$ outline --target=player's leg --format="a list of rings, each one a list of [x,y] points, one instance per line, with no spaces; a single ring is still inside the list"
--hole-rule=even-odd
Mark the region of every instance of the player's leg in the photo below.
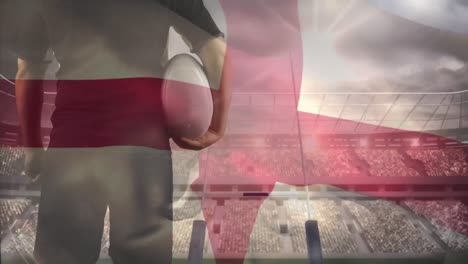
[[[107,205],[95,179],[92,168],[93,164],[92,149],[48,149],[44,172],[41,177],[42,189],[39,210],[38,223],[34,255],[39,263],[53,264],[74,263],[84,264],[96,262],[99,256],[103,226],[103,221]]]
[[[150,263],[170,263],[172,258],[172,226],[170,205],[172,198],[172,166],[170,151],[138,147],[117,147],[105,149],[105,156],[108,162],[113,164],[112,174],[108,174],[110,178],[107,187],[107,192],[110,214],[110,254],[114,263],[118,264],[129,263],[135,264]]]

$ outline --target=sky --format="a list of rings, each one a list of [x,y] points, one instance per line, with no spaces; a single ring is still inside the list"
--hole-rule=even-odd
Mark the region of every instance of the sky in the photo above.
[[[414,92],[440,92],[465,90],[468,84],[468,34],[449,31],[448,28],[462,28],[461,23],[468,29],[468,11],[466,3],[451,1],[423,1],[419,0],[401,1],[351,1],[338,1],[336,5],[319,1],[319,15],[315,20],[308,10],[311,2],[303,2],[303,7],[299,9],[303,33],[304,53],[304,69],[303,90],[343,91],[350,90],[355,91]]]
[[[299,0],[298,10],[302,34],[304,55],[304,68],[302,84],[302,91],[326,92],[331,91],[349,91],[351,86],[353,91],[418,92],[441,92],[466,90],[468,85],[468,2],[463,0],[435,0],[431,1],[419,0],[391,1],[383,0]],[[261,34],[249,25],[261,23],[270,24],[272,29],[287,24],[288,18],[279,21],[277,16],[252,15],[250,12],[240,11],[235,15],[247,18],[243,20],[246,25],[239,27],[246,36],[260,38]],[[226,23],[218,0],[205,0],[206,5],[221,28],[225,30]],[[289,8],[287,1],[271,0],[258,0],[255,5],[267,7],[281,16],[282,12],[277,10]],[[273,44],[281,40],[269,36]]]
[[[303,112],[317,114],[322,97],[307,95],[310,93],[351,93],[365,92],[406,93],[454,92],[468,90],[468,31],[468,2],[461,0],[457,1],[439,0],[429,1],[421,0],[395,1],[373,0],[298,0],[297,10],[299,17],[302,41],[303,63],[301,86],[301,97],[298,109]],[[231,11],[230,16],[238,16],[236,30],[225,31],[227,35],[245,42],[254,42],[263,47],[269,47],[268,43],[277,44],[288,39],[287,34],[269,34],[269,32],[285,32],[291,18],[285,15],[287,9],[291,7],[287,1],[275,0],[257,0],[250,10],[269,10],[264,12],[244,11],[248,8]],[[432,106],[417,107],[406,123],[390,121],[383,124],[392,127],[397,126],[412,130],[450,128],[468,125],[468,120],[459,122],[460,106],[456,105],[449,108]],[[257,50],[257,55],[271,61],[271,69],[262,68],[255,65],[246,65],[242,67],[246,77],[252,71],[261,72],[278,82],[287,82],[282,74],[274,71],[282,67],[275,65],[275,59],[263,54],[265,50]],[[331,106],[329,111],[323,107],[319,114],[337,117],[342,112],[351,118],[360,119],[365,107],[354,106],[344,111],[341,106]],[[223,30],[226,23],[222,9],[216,0],[206,0],[205,3]],[[396,106],[391,109],[390,116],[405,118],[414,106]],[[378,119],[383,117],[389,106],[370,107],[367,111]],[[428,104],[451,101],[450,97],[437,96],[433,98],[426,97],[421,101]],[[409,96],[400,99],[408,104],[415,104],[421,97]],[[370,102],[367,98],[354,96],[355,102],[365,104]],[[386,96],[381,103],[392,103],[392,97]],[[451,121],[442,123],[445,113]],[[242,36],[255,39],[255,41],[242,39]],[[440,120],[427,122],[432,117]],[[237,5],[241,6],[244,1],[237,1]]]

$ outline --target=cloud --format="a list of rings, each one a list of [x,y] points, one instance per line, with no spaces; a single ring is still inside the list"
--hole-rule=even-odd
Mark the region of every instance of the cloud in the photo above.
[[[335,91],[384,91],[388,92],[395,91],[403,92],[408,91],[454,91],[465,90],[468,84],[468,35],[444,30],[413,21],[366,4],[361,0],[355,9],[351,10],[335,30],[335,38],[334,47],[342,63],[336,67],[330,66],[326,68],[332,74],[343,65],[347,65],[353,76],[335,83],[328,82],[318,86],[310,87],[304,87],[308,90]],[[468,10],[468,2],[458,1],[444,7],[446,13],[457,7]],[[322,57],[320,62],[314,61],[314,58],[304,57],[305,69],[315,69],[308,64],[324,65],[323,61],[328,61],[326,57]],[[365,22],[353,27],[346,27],[364,15],[363,11],[372,13]],[[304,72],[304,79],[316,78],[313,72]],[[312,45],[304,45],[305,54],[315,54],[307,51]],[[344,32],[341,28],[347,28]],[[306,79],[306,83],[312,81]],[[439,2],[445,5],[444,1]],[[452,12],[462,12],[458,10]]]
[[[433,27],[457,32],[465,34],[468,34],[468,10],[466,7],[466,2],[449,0],[435,0],[429,1],[413,0],[397,1],[375,0],[368,0],[368,2],[386,11],[413,21]]]

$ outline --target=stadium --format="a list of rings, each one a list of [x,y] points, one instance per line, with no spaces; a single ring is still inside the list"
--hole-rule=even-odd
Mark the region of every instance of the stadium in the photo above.
[[[393,65],[384,64],[381,74],[403,79],[407,76],[392,74],[395,68],[420,65],[432,67],[432,61],[442,60],[435,73],[452,80],[466,69],[466,40],[463,29],[437,25],[415,22],[407,16],[390,15],[366,3],[384,1],[298,1],[302,17],[315,31],[303,32],[301,47],[280,58],[259,59],[242,51],[235,53],[248,61],[238,60],[235,70],[241,87],[233,92],[226,136],[219,143],[199,152],[185,151],[173,146],[174,207],[173,216],[173,263],[236,263],[245,256],[245,263],[378,264],[406,263],[411,264],[463,264],[468,258],[468,104],[468,94],[465,81],[462,87],[426,75],[422,86],[416,85],[417,75],[405,86],[398,82],[378,79],[370,84],[372,89],[354,89],[345,82],[342,89],[322,89],[311,73],[318,72],[324,77],[336,78],[341,68],[354,67],[341,62],[331,44],[317,32],[345,38],[352,52],[346,54],[358,61],[358,55],[396,61]],[[15,59],[2,52],[0,65],[0,94],[0,213],[2,262],[14,259],[20,263],[31,263],[37,222],[40,187],[22,174],[24,161],[15,107],[14,70]],[[42,125],[45,145],[50,141],[50,116],[54,109],[56,89],[52,80],[45,89]],[[108,255],[110,221],[107,213],[99,263],[113,263]],[[401,55],[400,50],[409,50],[423,57],[437,48],[439,53],[426,60],[408,53]],[[231,34],[239,42],[251,43],[243,38],[245,27]],[[359,30],[371,33],[370,42],[352,42],[370,37]],[[51,77],[57,69],[56,65],[46,72]],[[168,50],[172,55],[189,50],[182,46],[183,51]],[[433,83],[440,92],[427,88]],[[256,23],[245,23],[249,29]]]
[[[390,110],[382,114],[364,111],[354,128],[340,129],[339,120],[333,125],[314,124],[331,130],[312,134],[302,130],[311,122],[320,122],[319,118],[302,118],[295,111],[297,95],[293,93],[264,94],[258,93],[234,93],[233,110],[232,122],[242,124],[230,128],[230,135],[215,146],[199,153],[174,151],[174,198],[182,198],[174,211],[174,258],[185,263],[191,250],[191,241],[202,241],[202,255],[205,260],[213,259],[214,246],[228,259],[247,248],[247,262],[266,263],[302,262],[308,259],[305,225],[307,220],[317,220],[324,263],[461,263],[468,251],[468,177],[468,153],[465,147],[468,111],[468,92],[438,94],[357,94],[306,94],[320,99],[319,109],[327,107],[327,97],[333,97],[333,106],[343,113],[342,109],[356,105],[362,106],[362,97],[373,98],[370,103],[359,109],[373,109],[378,105],[387,104]],[[22,175],[22,150],[16,147],[18,140],[18,127],[4,122],[1,127],[1,189],[2,257],[18,254],[26,258],[32,254],[37,216],[37,202],[41,192]],[[261,164],[285,178],[304,179],[302,186],[277,183],[268,199],[259,199],[270,186],[245,184],[235,179],[239,175],[255,177],[259,172],[248,164],[234,168],[226,160],[229,154],[237,152],[248,153],[245,159]],[[425,133],[382,132],[362,133],[358,129],[369,118],[391,116],[393,112],[409,105],[412,110],[405,116],[399,115],[402,128],[409,122],[425,123],[421,130]],[[206,212],[213,216],[212,226],[219,243],[213,246],[208,238],[200,239],[193,236],[204,232],[192,232],[194,222],[204,219],[200,208],[202,199]],[[215,176],[216,180],[186,193],[190,179],[198,177],[197,173]],[[241,234],[250,232],[231,223],[256,216],[255,225],[248,241]],[[262,111],[267,113],[264,124],[258,124],[258,120],[249,120],[241,111]],[[102,261],[110,261],[107,255],[109,222],[106,217],[105,234],[102,241]],[[1,99],[12,105],[14,98],[10,86],[3,85]],[[290,122],[288,129],[271,133],[274,123]],[[265,103],[260,106],[251,102],[258,101],[260,96]],[[346,98],[340,107],[336,103],[339,97]],[[417,109],[433,109],[430,115]],[[427,124],[441,124],[437,130]],[[357,102],[351,98],[361,98]]]

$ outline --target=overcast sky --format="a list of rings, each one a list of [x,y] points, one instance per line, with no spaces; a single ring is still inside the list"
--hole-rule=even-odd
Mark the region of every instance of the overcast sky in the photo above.
[[[302,40],[303,64],[301,92],[439,92],[468,90],[468,31],[468,1],[422,0],[388,1],[347,0],[299,0],[298,10]],[[227,35],[237,39],[256,37],[256,44],[263,44],[261,37],[268,38],[271,43],[277,43],[288,39],[282,34],[269,35],[269,32],[281,32],[278,28],[288,21],[285,2],[280,0],[259,0],[255,6],[256,10],[263,4],[265,9],[269,9],[280,14],[275,16],[267,13],[245,12],[240,8],[236,11],[230,11],[229,16],[243,17],[238,24],[228,27]],[[277,64],[282,60],[273,58],[263,58],[262,67],[252,64],[242,66],[238,71],[244,71],[246,76],[251,72],[275,80],[275,83],[290,83],[290,77],[282,72],[290,69]],[[414,130],[456,127],[459,123],[459,106],[450,108],[449,112],[453,114],[454,124],[444,124],[438,121],[432,123],[420,122],[407,123],[396,122],[396,126]],[[319,97],[304,98],[300,102],[299,109],[304,112],[317,113],[318,105],[322,102]],[[418,108],[418,120],[429,120],[438,107],[428,106]],[[215,16],[218,24],[225,25],[224,17],[219,6],[208,0],[207,4]],[[412,107],[397,107],[392,108],[391,115],[404,119]],[[319,112],[323,115],[336,116],[343,111],[339,106],[334,106],[332,112]],[[361,117],[363,109],[354,108],[345,110],[348,114]],[[367,111],[382,117],[386,109],[371,109]],[[259,76],[257,92],[263,88],[268,91],[270,87],[263,85]],[[415,103],[420,99],[417,97],[405,98],[405,103]],[[439,99],[435,98],[432,103],[438,103]],[[245,43],[252,39],[243,39]]]
[[[463,34],[461,29],[468,29],[468,5],[466,0],[453,1],[437,0],[432,1],[416,0],[394,1],[376,1],[378,5],[372,5],[366,1],[360,0],[351,5],[339,4],[330,6],[324,5],[320,7],[322,16],[313,21],[313,17],[307,9],[313,8],[313,4],[304,4],[300,9],[304,47],[304,62],[303,89],[312,91],[345,90],[350,89],[364,91],[456,91],[468,89],[468,34]],[[458,31],[448,31],[449,27]]]
[[[417,91],[421,92],[434,91],[456,91],[468,89],[468,0],[406,0],[402,1],[374,0],[299,0],[298,9],[303,42],[303,68],[302,91],[369,91]],[[226,22],[222,9],[217,0],[204,0],[216,21],[228,35],[237,35],[230,40],[239,39],[242,34],[250,39],[255,38],[268,37],[272,43],[282,42],[287,36],[278,37],[264,32],[276,31],[288,22],[288,10],[294,1],[270,0],[244,1],[236,1],[236,6],[241,7],[248,2],[245,7],[230,12],[230,16],[243,17],[236,20],[236,31],[232,25],[226,32]],[[250,71],[256,67],[246,66],[246,71]],[[258,10],[270,10],[270,13],[262,12]]]

